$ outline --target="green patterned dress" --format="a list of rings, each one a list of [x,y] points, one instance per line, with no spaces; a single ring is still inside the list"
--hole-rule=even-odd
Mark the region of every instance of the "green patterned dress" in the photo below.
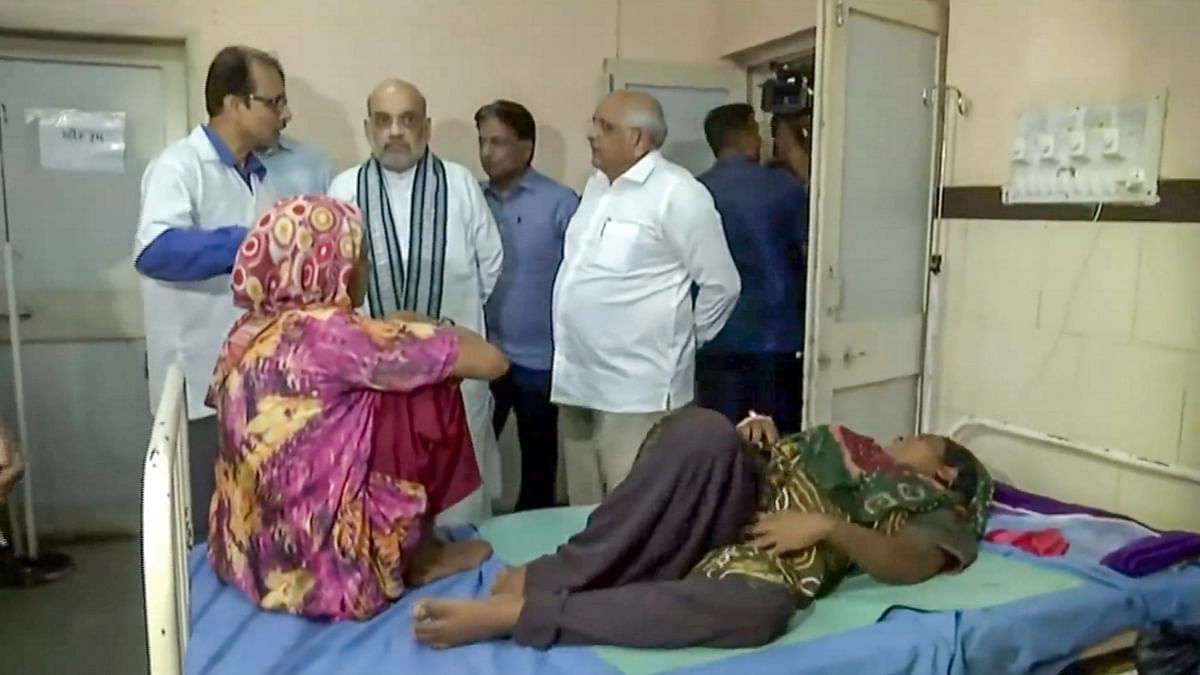
[[[978,538],[983,534],[992,493],[992,481],[983,466],[977,462],[977,489],[969,501],[891,459],[874,440],[838,426],[820,426],[782,439],[768,446],[759,446],[766,460],[759,510],[763,512],[793,511],[828,515],[891,535],[906,527],[917,527],[963,567],[974,560]],[[782,556],[742,543],[712,550],[697,566],[694,572],[715,579],[736,575],[785,586],[801,609],[834,589],[840,580],[855,569],[851,559],[824,541],[792,555]]]

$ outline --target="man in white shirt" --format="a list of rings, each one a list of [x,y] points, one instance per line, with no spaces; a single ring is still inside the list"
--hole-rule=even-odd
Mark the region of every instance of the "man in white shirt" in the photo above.
[[[208,508],[214,489],[218,431],[214,412],[204,402],[220,347],[241,311],[232,304],[229,275],[246,230],[275,197],[264,181],[266,170],[251,150],[274,145],[290,116],[282,68],[277,60],[261,51],[245,47],[227,47],[216,55],[206,76],[205,99],[209,122],[194,129],[189,136],[167,147],[146,169],[141,185],[142,201],[133,254],[136,268],[142,277],[148,372],[152,406],[159,402],[168,366],[178,363],[184,372],[187,394],[193,528],[197,541],[206,537]]]
[[[368,284],[368,302],[371,315],[382,318],[405,310],[447,320],[485,336],[484,305],[495,286],[503,265],[501,236],[478,183],[466,167],[442,160],[429,150],[430,125],[425,98],[414,85],[396,79],[379,84],[368,98],[364,128],[373,157],[335,177],[328,195],[358,204],[363,211],[371,273]],[[501,485],[499,448],[492,426],[492,399],[487,382],[467,380],[461,385],[471,436],[484,485],[478,492],[439,515],[438,524],[448,525],[481,520],[491,514],[490,501],[500,495]]]
[[[687,170],[665,159],[659,151],[668,132],[660,103],[645,93],[617,90],[604,99],[595,112],[589,138],[596,173],[588,180],[579,206],[567,229],[563,262],[555,283],[552,401],[559,405],[568,493],[571,504],[597,503],[627,476],[649,429],[669,412],[693,401],[695,347],[717,336],[734,308],[741,284],[724,236],[720,218],[709,193]],[[699,287],[694,303],[690,292],[693,284]]]

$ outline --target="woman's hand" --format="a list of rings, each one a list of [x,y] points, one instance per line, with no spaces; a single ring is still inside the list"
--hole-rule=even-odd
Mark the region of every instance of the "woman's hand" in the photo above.
[[[749,416],[737,425],[737,429],[744,441],[751,443],[773,443],[779,440],[779,435],[776,425],[770,417],[759,415],[751,411]]]
[[[825,514],[811,514],[788,511],[760,514],[750,528],[751,543],[755,548],[782,556],[798,553],[818,543],[830,534],[837,522]]]

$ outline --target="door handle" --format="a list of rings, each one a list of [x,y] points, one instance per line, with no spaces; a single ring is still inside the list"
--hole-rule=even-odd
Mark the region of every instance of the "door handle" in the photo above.
[[[830,366],[832,362],[831,358],[828,354],[820,353],[817,358],[817,362],[818,366],[822,368],[826,368]]]
[[[21,321],[25,321],[32,318],[32,311],[28,310],[18,310],[18,319]],[[4,321],[6,322],[10,320],[10,316],[9,312],[5,310],[6,311],[0,311],[0,321]]]

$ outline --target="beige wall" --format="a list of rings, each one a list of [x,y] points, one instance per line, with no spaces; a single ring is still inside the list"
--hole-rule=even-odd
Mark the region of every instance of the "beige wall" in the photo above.
[[[947,221],[946,309],[937,414],[943,429],[965,413],[995,418],[1166,463],[1180,463],[1200,470],[1200,261],[1200,224],[985,221]],[[1056,0],[1050,3],[1003,0],[952,0],[951,9],[948,78],[972,99],[971,115],[959,122],[953,180],[957,185],[998,185],[1007,179],[1007,155],[1018,111],[1031,106],[1107,101],[1171,89],[1163,159],[1164,176],[1200,179],[1200,82],[1192,72],[1200,59],[1200,43],[1186,31],[1200,24],[1200,3],[1183,0]],[[1132,514],[1161,525],[1200,529],[1200,487],[985,434],[974,441],[989,460],[1021,487]]]
[[[1033,107],[1111,102],[1128,98],[1145,98],[1169,88],[1169,96],[1162,164],[1163,177],[1200,178],[1200,134],[1195,133],[1200,115],[1200,89],[1195,66],[1200,62],[1200,42],[1194,33],[1200,24],[1200,2],[1186,0],[951,0],[947,82],[961,87],[972,103],[971,114],[960,122],[951,185],[999,185],[1009,178],[1008,152],[1020,112]]]
[[[719,0],[717,6],[718,28],[716,35],[716,53],[726,56],[761,46],[766,43],[815,28],[817,19],[817,0]]]
[[[441,154],[478,171],[472,115],[480,105],[501,96],[523,101],[538,118],[540,136],[536,167],[579,188],[590,170],[585,127],[602,87],[602,61],[607,58],[714,63],[721,57],[814,27],[817,0],[358,0],[341,4],[318,0],[0,0],[0,27],[49,31],[183,38],[187,40],[192,113],[202,119],[200,93],[208,60],[221,46],[243,42],[278,53],[288,72],[296,135],[325,146],[339,167],[357,162],[367,151],[360,128],[366,92],[383,76],[400,76],[416,82],[426,92],[435,126],[434,146]]]
[[[220,46],[244,42],[277,53],[286,67],[295,120],[291,131],[326,148],[340,167],[361,160],[367,149],[360,130],[366,92],[383,76],[411,78],[426,92],[434,122],[434,147],[443,155],[478,170],[472,114],[480,105],[501,96],[523,101],[540,121],[537,167],[579,188],[590,170],[585,124],[601,91],[603,59],[617,58],[701,62],[716,61],[717,0],[357,0],[340,4],[321,0],[197,0],[0,0],[0,26],[10,28],[186,38],[193,114],[202,115],[201,91],[207,62]]]

